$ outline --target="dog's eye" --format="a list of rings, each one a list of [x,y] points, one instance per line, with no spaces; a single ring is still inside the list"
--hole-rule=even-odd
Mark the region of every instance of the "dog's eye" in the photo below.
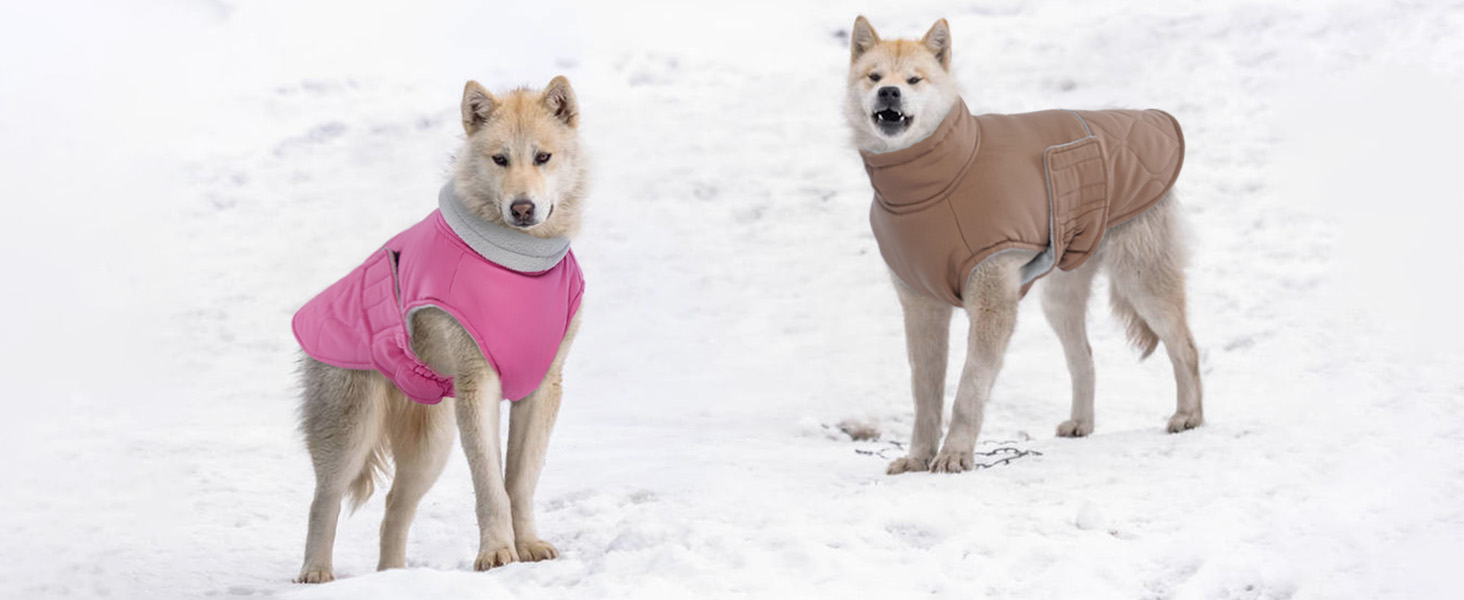
[[[507,156],[502,154],[492,155],[491,159],[499,166],[504,167],[508,166],[509,162]]]
[[[916,76],[918,77],[911,77],[907,79],[907,83],[912,86],[919,83],[923,78]]]
[[[552,153],[542,152],[538,152],[535,157],[534,161],[535,165],[542,165],[548,162],[552,156]]]
[[[875,72],[869,74],[868,77],[872,82],[879,82],[882,78],[881,74]]]

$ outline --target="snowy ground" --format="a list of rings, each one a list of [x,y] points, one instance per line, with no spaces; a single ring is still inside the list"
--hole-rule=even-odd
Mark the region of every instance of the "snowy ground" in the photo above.
[[[392,9],[333,3],[148,0],[128,3],[4,3],[0,12],[0,248],[11,267],[0,353],[7,416],[0,433],[0,598],[185,598],[268,595],[296,598],[904,597],[1018,598],[1452,598],[1464,537],[1464,258],[1454,237],[1463,218],[1464,2],[884,2],[587,3],[413,3]],[[968,103],[977,111],[1014,112],[1051,107],[1162,106],[1183,122],[1190,148],[1181,184],[1195,237],[1190,306],[1203,361],[1207,426],[1179,436],[1161,432],[1174,400],[1166,361],[1136,362],[1104,306],[1094,304],[1092,334],[1099,374],[1098,431],[1085,441],[1052,437],[1069,404],[1060,348],[1029,299],[988,414],[984,439],[1042,453],[962,476],[883,476],[888,442],[855,443],[825,427],[851,417],[876,425],[888,440],[907,440],[911,413],[897,306],[867,226],[868,185],[840,121],[848,26],[862,10],[885,35],[920,35],[937,16],[949,17]],[[597,169],[586,229],[574,245],[588,276],[587,318],[567,372],[567,398],[539,494],[541,531],[564,552],[560,560],[471,573],[476,540],[466,462],[458,455],[423,504],[408,548],[411,570],[373,574],[380,496],[342,524],[336,548],[337,583],[312,588],[288,583],[299,567],[313,477],[294,426],[292,311],[386,238],[429,211],[461,132],[456,109],[463,81],[541,85],[562,72],[577,86]]]

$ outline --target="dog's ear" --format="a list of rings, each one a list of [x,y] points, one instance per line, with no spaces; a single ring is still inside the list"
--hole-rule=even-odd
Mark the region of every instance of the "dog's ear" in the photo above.
[[[942,67],[948,70],[951,58],[951,38],[949,26],[946,19],[942,18],[936,22],[924,36],[922,42],[936,57]]]
[[[868,20],[861,15],[856,18],[851,34],[851,63],[876,45],[880,40],[879,36]]]
[[[542,100],[555,117],[570,127],[577,127],[579,112],[576,96],[567,78],[563,76],[556,76],[548,85],[542,93]]]
[[[472,135],[486,123],[498,105],[498,101],[478,82],[469,80],[465,86],[461,107],[463,124],[467,134]]]

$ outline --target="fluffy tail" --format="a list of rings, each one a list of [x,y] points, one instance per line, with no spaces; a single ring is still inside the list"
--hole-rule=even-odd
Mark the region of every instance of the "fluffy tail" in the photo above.
[[[353,513],[370,498],[375,489],[377,479],[386,477],[388,468],[387,461],[389,450],[386,441],[386,437],[382,436],[381,441],[371,449],[360,472],[347,490],[347,497],[349,501],[351,514]]]
[[[1115,291],[1110,290],[1110,297],[1111,307],[1115,316],[1124,324],[1129,341],[1135,348],[1141,352],[1141,360],[1151,355],[1157,347],[1159,339],[1155,333],[1127,299]]]

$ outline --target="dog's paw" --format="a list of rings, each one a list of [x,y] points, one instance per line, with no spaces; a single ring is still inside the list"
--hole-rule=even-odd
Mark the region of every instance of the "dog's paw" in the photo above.
[[[887,475],[895,475],[907,472],[929,471],[930,467],[930,459],[927,457],[905,456],[896,459],[889,464],[887,468]]]
[[[1192,429],[1202,424],[1203,420],[1202,414],[1198,412],[1178,412],[1170,418],[1167,427],[1168,433],[1177,433]]]
[[[496,549],[481,551],[475,561],[474,568],[477,571],[485,571],[497,567],[505,566],[520,559],[517,553],[512,547],[501,547]]]
[[[965,451],[958,451],[943,449],[936,457],[931,465],[931,471],[938,473],[959,473],[973,469],[974,464],[973,452],[969,450]]]
[[[307,567],[301,571],[299,575],[294,581],[294,583],[304,583],[311,584],[332,582],[335,579],[332,570],[328,568]]]
[[[1057,430],[1057,436],[1062,437],[1085,437],[1091,433],[1093,429],[1093,421],[1087,421],[1067,420],[1058,425]]]
[[[525,562],[533,562],[558,558],[559,553],[556,547],[545,541],[537,539],[529,539],[527,540],[517,540],[515,545],[517,550],[518,559]]]

